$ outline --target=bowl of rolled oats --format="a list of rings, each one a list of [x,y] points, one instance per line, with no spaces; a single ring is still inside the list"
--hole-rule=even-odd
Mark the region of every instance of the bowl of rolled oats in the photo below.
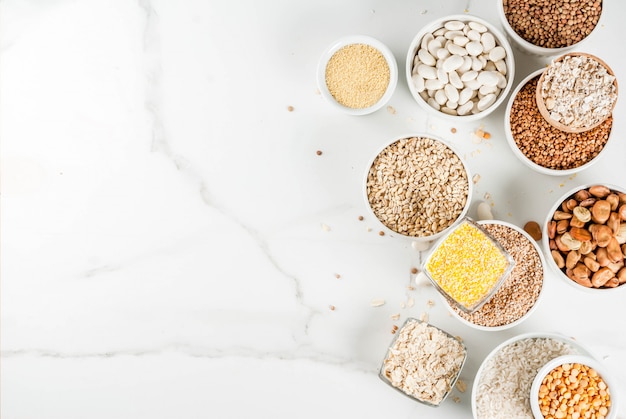
[[[386,144],[375,154],[366,167],[363,192],[367,209],[380,223],[380,227],[382,232],[424,242],[435,240],[462,219],[468,211],[471,202],[472,186],[471,177],[467,165],[457,152],[442,140],[429,134],[415,134],[396,137]]]
[[[570,133],[581,133],[597,127],[610,117],[617,101],[618,93],[617,80],[613,71],[603,60],[590,54],[578,52],[574,52],[560,56],[554,60],[542,73],[537,84],[536,95],[537,105],[540,113],[549,124],[562,131]]]
[[[404,395],[423,404],[433,407],[438,407],[447,398],[458,379],[467,357],[467,349],[461,340],[434,326],[413,318],[408,317],[392,341],[379,371],[379,376],[384,382]]]

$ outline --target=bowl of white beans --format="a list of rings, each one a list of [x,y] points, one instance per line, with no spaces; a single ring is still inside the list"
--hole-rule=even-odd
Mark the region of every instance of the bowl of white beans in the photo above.
[[[467,122],[478,120],[493,112],[504,100],[512,86],[514,77],[514,56],[510,45],[502,33],[491,24],[479,18],[469,15],[451,15],[433,21],[422,28],[414,38],[409,47],[406,63],[406,73],[409,89],[416,102],[432,115],[456,121]]]

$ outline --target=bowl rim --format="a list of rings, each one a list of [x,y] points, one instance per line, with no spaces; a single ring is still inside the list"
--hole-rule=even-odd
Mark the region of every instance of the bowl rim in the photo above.
[[[541,288],[538,296],[531,308],[522,316],[510,323],[498,326],[490,327],[476,324],[462,317],[454,310],[450,310],[455,318],[456,318],[468,326],[481,331],[494,332],[500,331],[512,328],[522,323],[530,317],[536,310],[540,302],[545,290],[546,263],[544,255],[540,246],[525,230],[509,222],[493,219],[495,220],[479,220],[478,223],[482,225],[486,225],[490,224],[506,226],[522,234],[532,245],[538,254],[542,267],[542,275],[543,273]],[[441,296],[442,299],[449,305],[450,305],[446,299]]]
[[[316,77],[318,88],[321,94],[328,103],[334,108],[350,115],[365,115],[370,114],[380,109],[390,100],[396,89],[398,78],[398,67],[396,59],[389,47],[377,39],[368,35],[347,35],[337,39],[326,47],[319,59],[317,68]],[[339,103],[330,93],[326,84],[325,72],[329,59],[340,49],[351,44],[363,44],[368,45],[378,50],[384,57],[389,67],[390,75],[390,79],[386,89],[383,95],[376,103],[369,107],[365,108],[350,108]]]
[[[547,338],[561,341],[570,345],[576,349],[581,354],[597,359],[597,356],[588,348],[583,344],[580,343],[573,338],[557,332],[527,332],[512,337],[502,342],[489,352],[480,365],[474,377],[470,400],[472,413],[474,418],[478,417],[476,409],[479,382],[487,363],[490,360],[500,351],[505,347],[518,341],[535,338]]]
[[[611,419],[615,418],[619,410],[619,396],[615,396],[619,394],[617,381],[611,375],[609,369],[602,363],[598,360],[592,357],[578,354],[571,354],[557,357],[549,361],[540,368],[533,380],[530,391],[529,398],[531,409],[536,419],[545,419],[541,413],[539,408],[538,397],[539,389],[544,377],[553,369],[560,365],[568,363],[577,363],[584,364],[596,370],[611,392],[611,406],[605,419]]]
[[[439,293],[447,299],[448,304],[453,304],[466,313],[472,313],[478,310],[494,295],[511,273],[516,263],[512,257],[494,237],[489,233],[477,222],[471,218],[466,216],[459,223],[448,230],[446,230],[446,234],[439,238],[435,244],[431,248],[421,265],[421,270],[430,281],[433,286]],[[465,223],[466,223],[482,232],[497,248],[506,259],[509,264],[503,273],[494,284],[492,288],[481,300],[471,307],[467,307],[458,302],[443,289],[439,285],[435,279],[431,275],[427,267],[428,263],[440,245],[458,228]]]
[[[460,377],[464,366],[468,357],[468,351],[466,345],[462,339],[433,324],[428,321],[424,321],[413,317],[407,317],[387,347],[385,354],[378,371],[378,377],[392,388],[409,398],[422,404],[432,407],[439,407],[452,392],[456,383]],[[414,321],[435,328],[450,338],[455,340],[460,343],[463,350],[463,360],[456,375],[453,378],[450,383],[450,389],[445,394],[442,399],[437,405],[417,398],[392,385],[391,383],[384,374],[385,361],[388,357],[391,349],[400,335],[400,331],[409,323]]]
[[[406,56],[405,71],[409,91],[416,103],[430,115],[440,117],[449,121],[462,122],[470,122],[475,121],[487,116],[496,110],[504,101],[511,90],[515,75],[515,57],[511,46],[504,34],[496,27],[486,20],[470,14],[453,14],[434,19],[423,26],[412,39]],[[464,22],[474,21],[487,27],[489,32],[496,38],[497,43],[505,49],[507,55],[505,59],[507,64],[507,85],[502,90],[492,105],[480,113],[461,116],[457,115],[449,115],[443,112],[436,110],[426,103],[416,91],[412,79],[412,69],[414,58],[421,43],[421,39],[428,33],[431,33],[442,27],[444,23],[452,20],[458,20]]]
[[[546,261],[553,273],[559,277],[565,282],[576,289],[589,293],[593,293],[602,292],[606,293],[611,292],[623,292],[626,288],[626,283],[613,288],[588,288],[581,285],[572,280],[568,277],[558,268],[551,255],[549,244],[548,230],[547,226],[554,213],[561,205],[566,198],[574,194],[580,190],[588,188],[595,185],[602,185],[614,190],[621,192],[626,193],[626,187],[624,187],[606,182],[595,182],[591,183],[585,183],[577,186],[570,189],[555,200],[547,213],[542,226],[542,245]]]
[[[589,131],[601,125],[610,117],[611,117],[617,103],[618,87],[618,82],[614,72],[610,66],[606,62],[595,55],[583,52],[568,52],[554,59],[542,73],[538,81],[536,89],[536,98],[537,106],[542,117],[551,125],[561,131],[569,133],[580,133]],[[585,57],[595,61],[603,67],[604,67],[608,74],[614,77],[613,84],[615,87],[616,100],[612,103],[611,111],[604,119],[591,125],[578,128],[573,128],[559,122],[551,118],[548,110],[542,97],[542,84],[543,84],[547,69],[553,66],[555,63],[563,61],[567,57]]]
[[[498,4],[497,8],[501,26],[507,34],[519,48],[523,52],[534,55],[545,56],[555,56],[579,47],[581,43],[582,43],[595,33],[601,25],[600,20],[604,11],[604,7],[601,8],[600,15],[597,23],[589,34],[579,41],[569,46],[557,48],[549,48],[538,46],[524,39],[513,29],[508,20],[504,11],[504,7],[503,0],[498,0],[497,3]]]
[[[406,134],[393,136],[376,149],[376,150],[366,163],[362,186],[362,194],[367,212],[375,221],[378,227],[387,234],[400,237],[413,241],[430,243],[442,236],[449,230],[455,227],[467,214],[471,205],[473,190],[472,176],[468,164],[459,151],[449,142],[436,135],[422,132],[413,132]],[[370,205],[367,193],[367,183],[369,171],[375,160],[379,155],[383,151],[389,146],[401,140],[414,137],[431,139],[439,142],[447,147],[459,158],[464,168],[467,177],[468,189],[465,206],[455,221],[447,228],[439,232],[429,236],[410,236],[395,231],[386,226],[376,215]]]
[[[545,70],[545,68],[541,68],[532,72],[522,80],[519,83],[510,95],[504,114],[504,133],[509,147],[517,158],[528,167],[539,173],[552,176],[569,176],[582,171],[597,163],[601,156],[605,155],[613,133],[613,128],[612,126],[607,141],[601,150],[594,158],[579,166],[574,168],[561,170],[557,169],[552,169],[539,165],[526,156],[519,148],[515,142],[511,132],[510,115],[511,109],[517,95],[526,84],[534,78],[541,75]]]

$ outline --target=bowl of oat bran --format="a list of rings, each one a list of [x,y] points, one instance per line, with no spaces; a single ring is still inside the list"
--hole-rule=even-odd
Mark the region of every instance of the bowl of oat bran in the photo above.
[[[513,91],[508,101],[504,117],[505,135],[509,146],[517,158],[529,168],[543,174],[557,176],[568,176],[583,171],[596,163],[606,151],[612,131],[613,118],[609,117],[597,127],[581,133],[570,133],[559,130],[546,121],[539,111],[536,98],[536,90],[538,82],[544,69],[538,69],[523,79]]]
[[[332,43],[323,53],[319,61],[317,71],[317,82],[320,93],[332,107],[350,115],[364,115],[372,113],[384,106],[392,96],[397,84],[398,72],[397,65],[394,55],[388,47],[377,39],[363,35],[351,35],[339,39]]]
[[[514,54],[505,36],[494,26],[485,20],[465,14],[446,16],[435,20],[422,27],[412,40],[407,53],[406,62],[406,75],[409,91],[418,105],[431,115],[457,122],[472,122],[489,115],[503,103],[513,85],[515,69]]]
[[[379,378],[384,382],[402,394],[414,400],[431,407],[438,407],[450,394],[458,379],[467,357],[467,349],[462,340],[437,327],[413,318],[407,318],[394,337],[388,349],[379,371]]]
[[[508,222],[495,220],[477,222],[512,256],[515,262],[513,269],[509,275],[489,300],[473,313],[467,313],[454,306],[449,304],[452,314],[463,323],[473,328],[484,331],[501,331],[518,325],[530,317],[538,305],[542,294],[545,268],[545,259],[538,244],[526,231]]]
[[[503,342],[491,351],[481,364],[474,379],[471,397],[472,414],[474,419],[490,419],[496,417],[533,417],[530,405],[530,390],[534,379],[539,370],[548,362],[563,355],[577,354],[589,356],[594,356],[584,345],[571,338],[558,333],[542,333],[533,332],[517,335]]]
[[[618,98],[618,84],[613,70],[602,59],[587,53],[573,52],[561,56],[552,61],[541,75],[537,85],[536,98],[539,111],[546,121],[559,130],[570,133],[578,133],[588,131],[602,124],[607,118],[611,117]]]
[[[511,44],[521,51],[530,55],[539,56],[556,56],[576,48],[593,33],[597,31],[599,21],[602,13],[602,0],[541,0],[537,1],[521,0],[498,0],[498,12],[501,24]]]
[[[429,242],[440,237],[465,216],[471,203],[472,185],[470,173],[467,165],[458,153],[444,141],[430,134],[410,134],[396,137],[384,144],[374,155],[367,165],[363,187],[363,194],[367,210],[379,223],[381,233],[407,238],[416,241]]]

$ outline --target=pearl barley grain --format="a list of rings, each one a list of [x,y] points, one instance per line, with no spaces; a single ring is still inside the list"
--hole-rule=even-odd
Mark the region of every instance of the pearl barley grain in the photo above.
[[[385,58],[381,52],[372,46],[363,44],[351,44],[341,48],[330,58],[325,71],[325,78],[328,89],[337,102],[344,106],[355,109],[363,109],[372,106],[382,98],[390,82],[390,68]]]

